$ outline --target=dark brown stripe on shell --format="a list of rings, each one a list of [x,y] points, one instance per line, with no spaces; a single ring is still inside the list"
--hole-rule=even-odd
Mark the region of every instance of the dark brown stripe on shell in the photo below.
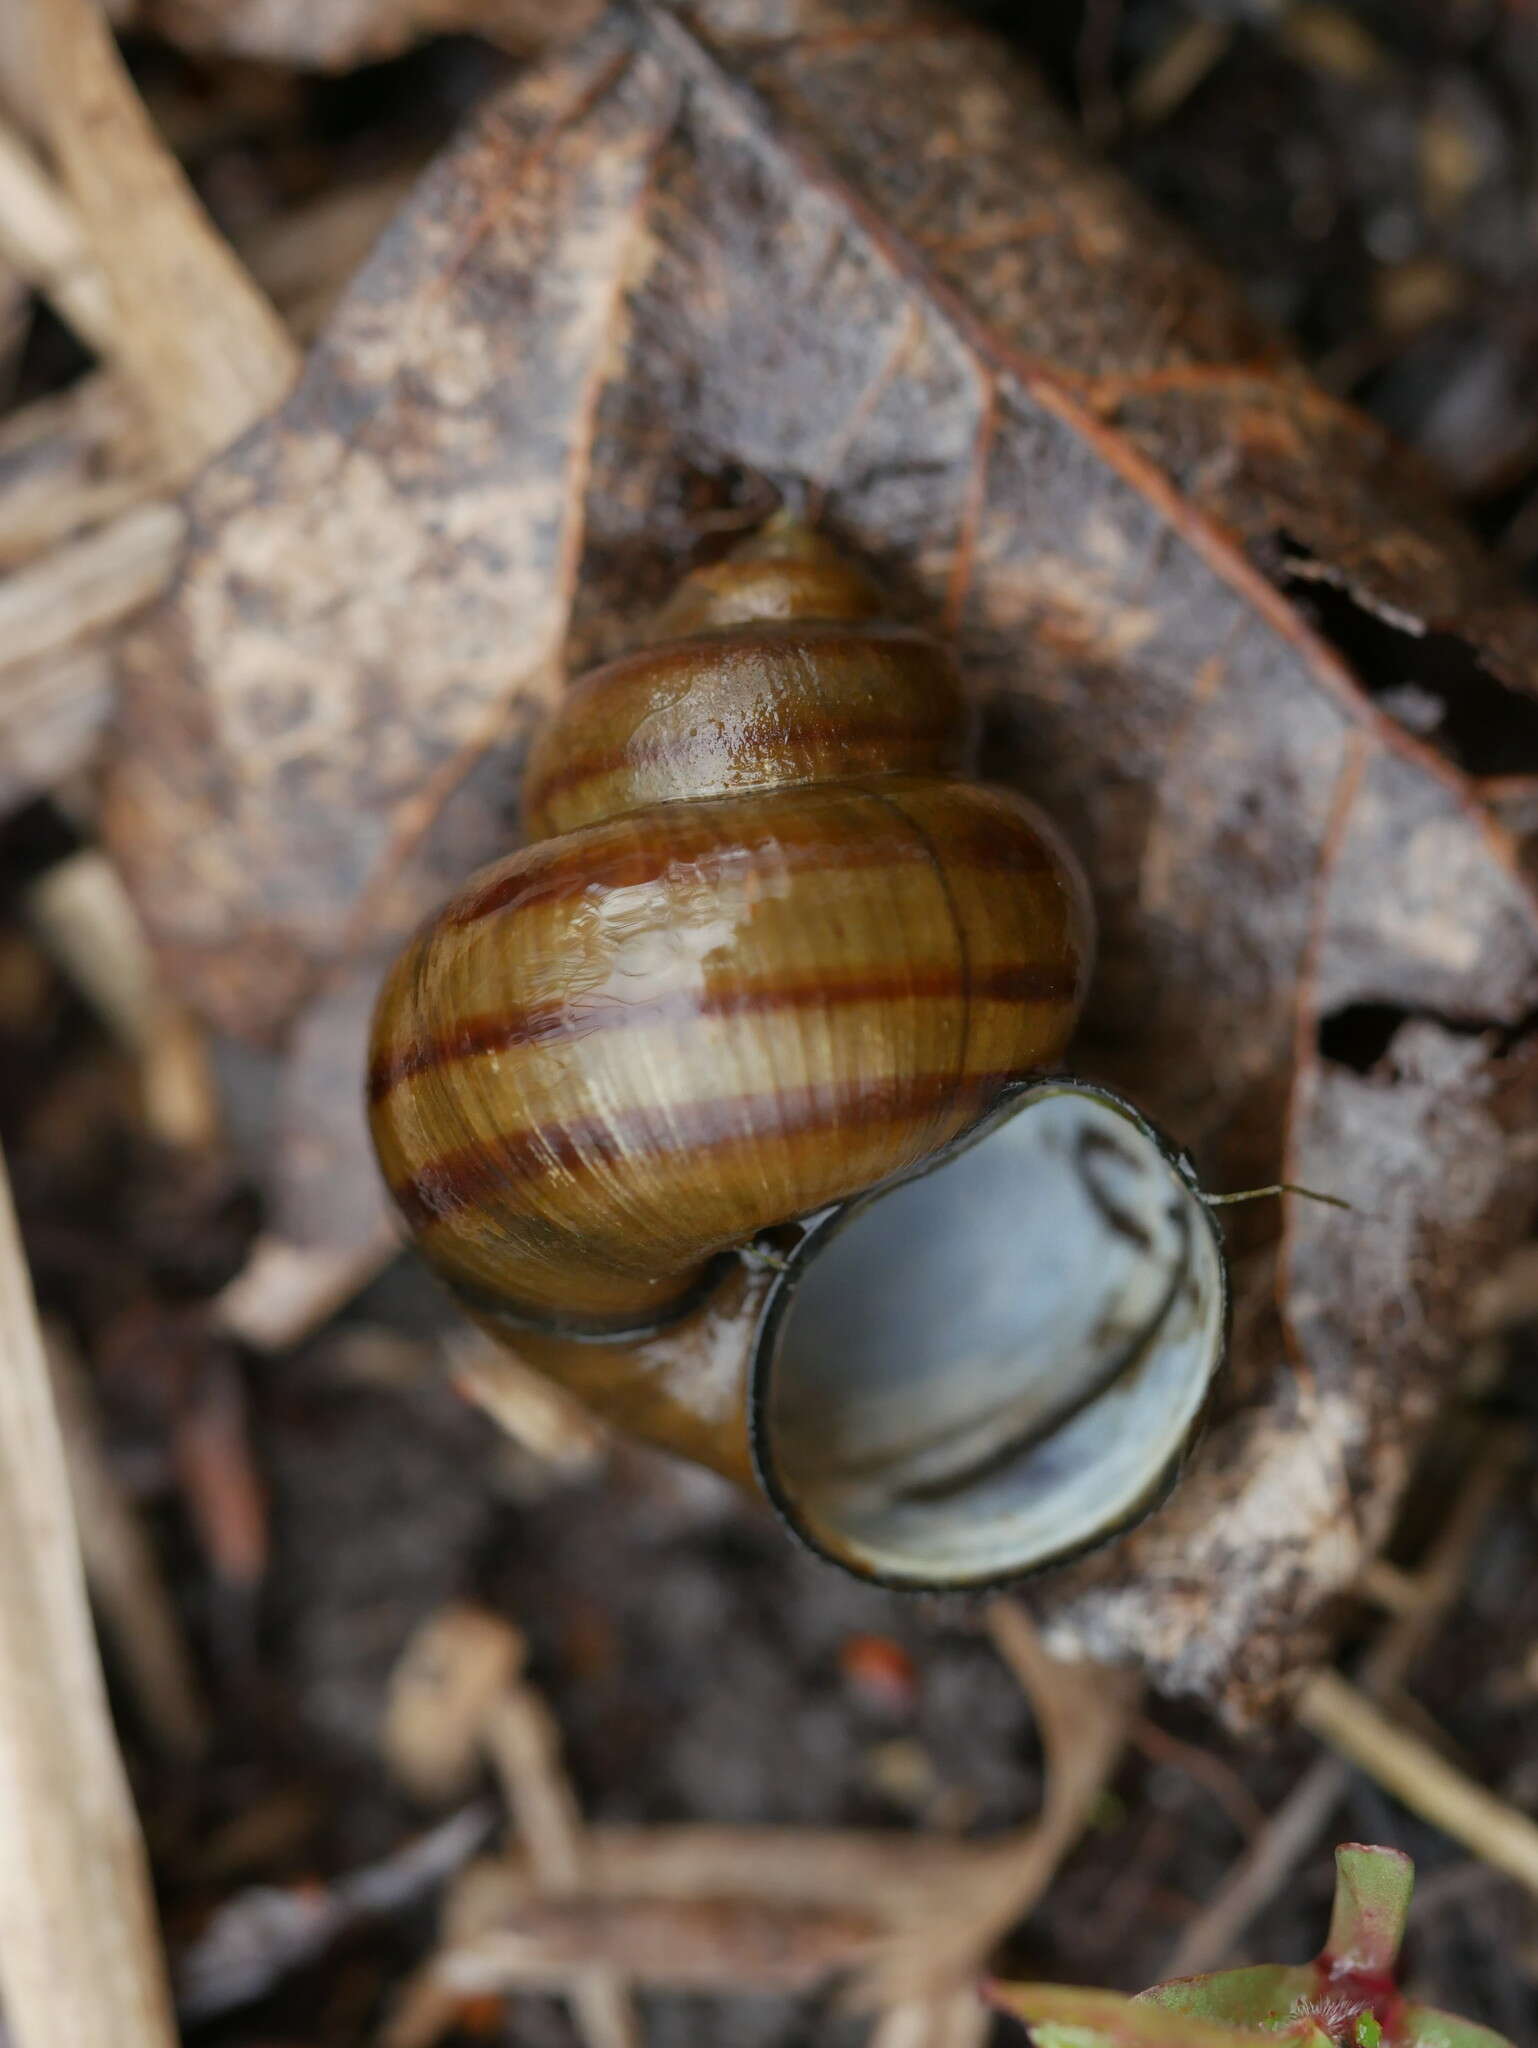
[[[866,1084],[856,1092],[831,1084],[710,1099],[661,1111],[639,1107],[601,1119],[585,1118],[537,1127],[472,1144],[432,1160],[403,1181],[391,1185],[391,1194],[411,1227],[420,1231],[472,1209],[486,1196],[505,1197],[512,1189],[537,1183],[553,1169],[577,1174],[640,1156],[721,1149],[764,1132],[756,1120],[772,1113],[778,1134],[795,1138],[833,1129],[865,1130],[897,1117],[925,1120],[953,1106],[978,1115],[1015,1073],[1005,1069],[959,1079],[951,1073],[896,1077]]]
[[[772,844],[774,866],[848,872],[886,865],[928,867],[932,857],[922,841],[905,842],[889,836],[866,846],[808,824],[803,837],[768,828],[758,846],[718,838],[694,840],[660,825],[659,811],[703,808],[714,802],[737,804],[754,801],[752,794],[631,814],[610,828],[600,823],[571,834],[569,847],[559,838],[544,844],[560,849],[532,868],[522,866],[493,877],[448,905],[440,921],[446,927],[465,928],[501,911],[518,912],[583,896],[587,891],[638,887],[663,880],[672,869],[691,868],[705,874],[749,871],[757,864],[761,846]],[[1046,873],[1059,867],[1059,857],[1019,820],[1001,821],[983,814],[969,832],[958,819],[947,818],[947,857],[955,866],[977,872],[1017,875]],[[636,823],[642,816],[658,821],[655,845],[640,844]],[[590,834],[600,834],[613,828],[617,842],[610,850],[595,849]]]
[[[843,719],[824,714],[799,726],[786,742],[788,750],[804,754],[860,750],[875,754],[878,766],[866,772],[855,762],[840,763],[836,781],[865,772],[880,773],[880,762],[889,762],[896,742],[915,750],[937,747],[956,730],[956,716],[935,717],[922,722],[887,715]],[[531,803],[542,810],[554,799],[591,782],[611,776],[654,770],[699,755],[700,747],[681,740],[673,745],[632,743],[573,757],[559,771],[545,776],[531,794]],[[797,777],[786,778],[782,767],[774,781],[741,784],[744,794],[760,787],[794,787]]]
[[[412,1042],[377,1057],[371,1065],[368,1087],[370,1103],[380,1103],[398,1083],[462,1058],[564,1039],[582,1039],[596,1032],[669,1023],[685,1026],[696,1018],[714,1020],[867,1002],[959,998],[964,989],[960,967],[909,973],[819,977],[800,982],[758,982],[736,988],[684,989],[639,1004],[612,1001],[593,1008],[553,1000],[466,1019],[450,1032]],[[1025,1002],[1072,1001],[1079,980],[1072,967],[1017,965],[990,970],[969,979],[965,990],[974,1001]]]
[[[555,714],[562,725],[638,682],[647,685],[701,669],[714,678],[734,656],[746,657],[759,672],[777,664],[800,676],[810,658],[846,650],[874,651],[877,658],[912,656],[916,665],[953,679],[957,673],[948,652],[930,634],[901,622],[776,617],[734,621],[636,647],[575,678]]]

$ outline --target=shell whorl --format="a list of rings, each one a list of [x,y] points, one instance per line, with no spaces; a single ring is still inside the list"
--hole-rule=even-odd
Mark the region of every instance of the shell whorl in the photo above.
[[[977,1119],[1008,1082],[1057,1060],[1078,1013],[1092,941],[1084,885],[1050,826],[1014,793],[971,781],[974,712],[946,652],[919,631],[883,622],[873,587],[806,528],[777,524],[726,561],[689,578],[640,648],[576,681],[530,757],[524,808],[535,842],[482,872],[420,932],[388,978],[376,1015],[370,1078],[371,1127],[388,1183],[430,1261],[471,1300],[531,1325],[601,1335],[654,1324],[697,1291],[714,1255],[910,1168]]]
[[[881,619],[875,587],[808,528],[776,524],[724,561],[689,577],[635,650],[576,681],[532,752],[524,794],[525,824],[538,839],[663,801],[706,798],[877,775],[949,776],[969,768],[976,748],[976,715],[954,666],[931,636]]]

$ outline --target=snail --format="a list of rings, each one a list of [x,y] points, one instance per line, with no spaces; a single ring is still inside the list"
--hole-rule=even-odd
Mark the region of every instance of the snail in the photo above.
[[[1227,1289],[1221,1238],[1189,1165],[1128,1102],[1056,1072],[1082,1005],[1095,940],[1087,884],[1057,829],[1018,793],[974,779],[978,715],[947,652],[921,630],[883,620],[879,592],[816,531],[781,516],[725,559],[688,577],[639,647],[576,680],[532,749],[523,798],[530,843],[478,874],[419,930],[385,979],[375,1014],[368,1079],[371,1132],[385,1181],[423,1256],[475,1319],[620,1426],[764,1490],[795,1534],[823,1556],[882,1583],[937,1590],[997,1583],[1094,1547],[1162,1500],[1191,1445],[1226,1343]]]

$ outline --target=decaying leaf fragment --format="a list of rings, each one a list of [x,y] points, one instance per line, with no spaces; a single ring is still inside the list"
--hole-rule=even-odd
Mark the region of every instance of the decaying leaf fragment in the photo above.
[[[1103,954],[1076,1065],[1124,1090],[1196,1152],[1208,1187],[1302,1180],[1356,1206],[1238,1212],[1236,1366],[1205,1447],[1171,1506],[1126,1542],[1040,1589],[1056,1647],[1142,1659],[1161,1683],[1255,1706],[1322,1638],[1322,1614],[1382,1538],[1422,1430],[1457,1379],[1463,1294],[1528,1224],[1538,1176],[1509,1137],[1534,1115],[1538,905],[1517,836],[1524,784],[1486,785],[1485,767],[1521,765],[1538,616],[1509,592],[1383,433],[1317,390],[1206,265],[1083,151],[1037,85],[982,34],[903,0],[782,0],[772,14],[715,1],[612,15],[584,43],[514,81],[432,168],[339,309],[287,405],[203,475],[188,501],[194,536],[173,592],[120,647],[125,709],[109,807],[113,840],[182,983],[225,1029],[292,1039],[290,1130],[309,1150],[282,1159],[295,1236],[319,1236],[372,1185],[351,1105],[377,963],[452,881],[508,844],[521,749],[561,670],[615,650],[712,531],[803,500],[887,578],[902,609],[946,624],[993,712],[993,765],[1063,821],[1096,886]],[[1407,674],[1444,709],[1429,737],[1388,715]]]

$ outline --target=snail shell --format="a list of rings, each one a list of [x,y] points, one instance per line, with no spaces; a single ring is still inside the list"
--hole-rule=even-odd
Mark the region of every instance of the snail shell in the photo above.
[[[478,875],[421,930],[389,974],[376,1011],[369,1079],[371,1126],[384,1177],[424,1256],[480,1320],[619,1424],[765,1488],[804,1541],[864,1576],[931,1588],[1005,1579],[1105,1539],[1163,1497],[1191,1440],[1225,1341],[1226,1292],[1220,1240],[1186,1166],[1130,1106],[1088,1085],[1050,1077],[1078,1018],[1094,943],[1087,890],[1071,854],[1041,812],[1014,792],[971,779],[976,713],[946,652],[922,632],[882,620],[874,587],[805,527],[779,520],[724,562],[690,576],[643,646],[575,683],[529,761],[524,812],[534,842]]]

